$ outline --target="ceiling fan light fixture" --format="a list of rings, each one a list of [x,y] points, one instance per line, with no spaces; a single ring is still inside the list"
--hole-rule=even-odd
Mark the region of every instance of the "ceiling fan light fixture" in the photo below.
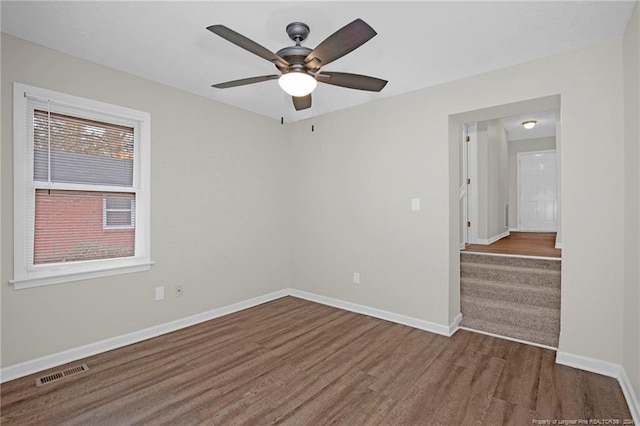
[[[297,97],[307,96],[314,91],[317,85],[317,82],[315,78],[309,74],[303,71],[291,71],[284,73],[280,76],[278,81],[281,88],[287,93],[292,96]]]
[[[530,130],[534,128],[536,126],[537,122],[536,120],[530,120],[522,122],[523,127],[528,130]]]

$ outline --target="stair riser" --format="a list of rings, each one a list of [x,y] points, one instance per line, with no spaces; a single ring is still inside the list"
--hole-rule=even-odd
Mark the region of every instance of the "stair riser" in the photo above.
[[[556,288],[560,288],[560,282],[561,278],[559,273],[551,272],[539,272],[534,270],[530,271],[497,269],[483,267],[483,268],[474,267],[467,264],[461,264],[461,278],[471,278],[497,282],[502,282],[519,283],[534,286],[543,286]]]
[[[469,254],[461,253],[460,260],[461,263],[488,265],[497,265],[541,269],[561,271],[561,261],[540,259],[523,258],[500,256],[492,256],[473,254]]]
[[[560,311],[558,310],[551,315],[547,313],[542,313],[538,314],[519,310],[517,308],[505,307],[498,307],[489,309],[470,301],[464,296],[461,300],[461,310],[464,317],[475,318],[497,324],[502,324],[524,328],[542,329],[550,333],[559,333],[560,321]]]
[[[525,329],[524,328],[510,327],[507,330],[504,325],[498,325],[484,321],[463,319],[462,326],[486,332],[526,341],[554,347],[558,347],[558,334],[545,333],[539,330]]]
[[[488,282],[479,282],[475,281],[469,282],[461,278],[461,294],[463,295],[494,300],[500,300],[528,305],[544,307],[555,309],[560,309],[560,292],[548,287],[538,288],[531,288],[527,286],[513,286],[509,288]]]

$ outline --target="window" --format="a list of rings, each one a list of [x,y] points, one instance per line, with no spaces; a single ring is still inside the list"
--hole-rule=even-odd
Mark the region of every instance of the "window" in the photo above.
[[[149,253],[149,147],[150,115],[143,112],[15,83],[14,92],[14,276],[12,282],[15,288],[32,287],[137,271],[148,270],[151,264]]]
[[[135,198],[126,194],[121,194],[117,196],[110,194],[105,194],[103,201],[103,229],[112,229],[135,228]]]

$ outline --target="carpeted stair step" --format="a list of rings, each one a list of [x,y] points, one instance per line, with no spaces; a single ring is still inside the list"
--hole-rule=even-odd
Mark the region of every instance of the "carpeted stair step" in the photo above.
[[[506,256],[500,256],[461,251],[460,254],[460,259],[461,263],[470,263],[490,265],[496,265],[533,268],[538,269],[561,270],[561,259],[553,259],[526,257]]]
[[[558,342],[560,323],[560,304],[561,260],[510,256],[499,256],[476,253],[461,252],[460,274],[461,310],[463,317],[462,326],[503,336],[556,347]]]
[[[465,277],[461,279],[461,295],[466,296],[472,296],[478,298],[517,303],[533,306],[545,307],[560,310],[560,288],[544,286],[530,286],[502,281],[491,281],[474,278]]]
[[[546,333],[558,335],[560,327],[560,310],[546,307],[534,306],[500,300],[495,300],[485,299],[472,296],[461,295],[461,309],[464,323],[466,317],[470,321],[480,320],[492,323],[498,326],[505,326],[503,332],[495,331],[490,332],[511,337],[517,337],[506,334],[510,328],[519,328],[523,330],[540,330]]]
[[[496,324],[489,321],[478,319],[464,317],[461,326],[477,330],[508,337],[553,347],[558,347],[559,333],[551,333],[544,330],[505,325],[506,324]]]
[[[461,278],[473,278],[496,282],[508,282],[514,284],[519,283],[538,287],[541,286],[560,288],[560,282],[561,274],[560,270],[544,269],[539,269],[528,267],[464,262],[460,264]]]

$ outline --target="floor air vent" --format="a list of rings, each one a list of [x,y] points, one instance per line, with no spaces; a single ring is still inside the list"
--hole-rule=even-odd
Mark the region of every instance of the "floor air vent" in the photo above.
[[[90,370],[86,364],[82,364],[82,365],[69,368],[65,370],[56,372],[36,379],[36,386],[40,386],[60,380],[66,377],[68,377]]]

